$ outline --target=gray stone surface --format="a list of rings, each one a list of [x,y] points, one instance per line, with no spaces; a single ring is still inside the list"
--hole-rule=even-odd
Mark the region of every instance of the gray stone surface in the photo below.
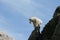
[[[0,32],[0,40],[13,40],[13,38],[9,36],[6,32]]]

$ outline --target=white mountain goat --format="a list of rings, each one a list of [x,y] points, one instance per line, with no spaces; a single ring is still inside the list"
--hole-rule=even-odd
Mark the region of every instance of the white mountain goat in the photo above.
[[[35,28],[36,27],[40,27],[40,26],[42,22],[42,20],[36,17],[32,17],[29,19],[30,23],[32,22]]]
[[[41,36],[40,33],[40,26],[42,22],[42,20],[36,17],[31,17],[29,20],[30,23],[33,23],[34,27],[34,29],[31,34],[29,38],[27,39],[30,40],[39,40],[40,36]]]

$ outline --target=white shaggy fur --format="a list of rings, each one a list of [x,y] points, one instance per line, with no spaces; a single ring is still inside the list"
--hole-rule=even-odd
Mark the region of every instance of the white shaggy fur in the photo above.
[[[36,27],[40,27],[40,26],[42,22],[42,20],[36,17],[32,17],[29,19],[30,23],[32,22],[35,28]]]

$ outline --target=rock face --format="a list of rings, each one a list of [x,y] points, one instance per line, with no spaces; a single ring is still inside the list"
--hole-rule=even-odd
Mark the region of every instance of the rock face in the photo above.
[[[13,38],[8,36],[7,33],[3,32],[0,32],[0,40],[13,40]]]
[[[57,17],[58,22],[57,20],[57,25],[54,27],[56,27],[52,37],[51,40],[60,40],[60,6],[58,7],[57,8],[55,11],[54,17]]]
[[[39,36],[38,36],[39,38],[38,39],[34,38],[36,35],[33,34],[34,32],[32,32],[32,35],[30,35],[30,38],[33,35],[34,37],[32,37],[32,39],[34,38],[35,40],[60,40],[60,6],[57,7],[53,16],[53,18],[45,26],[43,30],[42,33],[40,33],[40,35],[38,34]],[[36,31],[35,33],[37,33]],[[32,40],[30,39],[30,40]]]
[[[52,18],[45,26],[45,27],[42,32],[42,34],[41,34],[44,40],[49,39],[51,38],[55,30],[56,26],[58,22],[56,21],[58,21],[57,18],[56,16],[56,18]]]
[[[39,27],[35,27],[35,28],[32,32],[29,38],[27,39],[30,40],[39,40],[40,36],[40,31],[39,30],[40,28]]]
[[[42,39],[45,40],[60,40],[60,6],[58,7],[57,7],[54,14],[52,19],[46,24],[44,29],[43,30],[41,36],[42,34]]]

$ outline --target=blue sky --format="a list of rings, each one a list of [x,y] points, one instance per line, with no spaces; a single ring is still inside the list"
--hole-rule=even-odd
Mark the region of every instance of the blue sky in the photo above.
[[[29,20],[28,19],[33,16],[35,16],[42,19],[43,23],[42,23],[40,31],[41,30],[42,30],[46,23],[51,19],[56,8],[56,7],[60,5],[60,0],[0,0],[0,31],[2,31],[6,32],[10,35],[16,40],[27,40],[33,29],[33,25],[31,24],[29,24]]]

